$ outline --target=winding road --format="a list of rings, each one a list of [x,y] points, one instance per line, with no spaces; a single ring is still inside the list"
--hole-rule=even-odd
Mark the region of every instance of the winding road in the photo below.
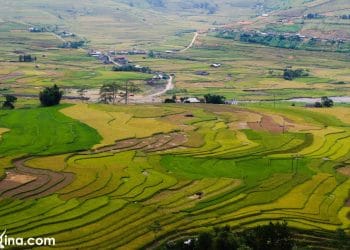
[[[159,97],[161,96],[167,92],[169,90],[170,90],[174,89],[174,85],[173,81],[174,77],[172,76],[171,75],[167,82],[167,84],[164,89],[161,90],[155,93],[147,95],[136,95],[134,96],[129,98],[129,102],[132,103],[158,103],[162,102],[162,99]]]
[[[167,80],[167,84],[165,88],[165,89],[162,90],[156,93],[149,95],[152,97],[156,97],[160,96],[164,94],[168,91],[174,89],[173,78],[173,76],[169,76],[171,77]]]

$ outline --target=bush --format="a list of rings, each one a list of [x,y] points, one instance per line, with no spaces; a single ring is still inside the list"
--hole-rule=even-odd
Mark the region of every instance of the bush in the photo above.
[[[309,75],[308,72],[303,69],[298,69],[294,70],[289,68],[288,68],[284,69],[283,79],[284,78],[286,80],[292,80],[299,77],[304,77]]]
[[[320,102],[316,102],[314,106],[317,108],[321,108],[322,107],[322,103]]]
[[[334,101],[326,96],[325,96],[321,98],[321,102],[317,102],[313,105],[317,108],[328,107],[326,108],[333,107],[334,105]]]
[[[173,95],[171,99],[169,98],[165,99],[164,103],[176,103],[177,98],[176,95]]]
[[[226,99],[224,96],[216,95],[215,95],[208,94],[204,96],[205,100],[206,103],[217,104],[224,104]]]
[[[17,100],[17,97],[16,97],[12,95],[5,95],[5,100],[2,105],[2,108],[7,109],[14,109],[14,104]]]
[[[334,101],[326,96],[325,96],[321,98],[321,102],[323,107],[333,107],[334,105]]]
[[[164,103],[176,103],[176,101],[172,99],[168,98],[166,99],[165,99]]]
[[[43,106],[52,106],[57,105],[59,104],[62,97],[63,93],[56,84],[52,87],[47,87],[39,94],[39,98],[42,105]]]

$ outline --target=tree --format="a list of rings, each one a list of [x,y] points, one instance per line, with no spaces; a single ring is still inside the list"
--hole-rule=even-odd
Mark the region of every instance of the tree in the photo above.
[[[116,103],[117,99],[118,90],[121,88],[121,85],[116,83],[112,83],[108,84],[104,84],[100,89],[100,101],[103,103],[107,104],[112,102],[114,104]]]
[[[309,73],[303,69],[298,69],[294,70],[290,68],[286,68],[285,70],[284,68],[283,78],[286,80],[292,80],[299,77],[304,77],[309,75]]]
[[[17,100],[17,97],[16,97],[12,95],[5,95],[5,100],[2,105],[2,108],[7,109],[14,109],[14,104]]]
[[[169,98],[165,99],[164,103],[176,103],[177,98],[178,97],[174,94],[171,99]]]
[[[148,53],[148,57],[153,58],[155,57],[155,54],[153,50],[152,50]]]
[[[226,99],[224,96],[216,95],[207,94],[204,96],[205,100],[206,103],[217,104],[224,104]]]
[[[293,239],[289,228],[286,222],[273,224],[271,221],[269,225],[259,226],[256,228],[250,230],[243,235],[243,238],[245,238],[245,241],[248,246],[254,249],[263,250],[279,250],[281,249],[286,250],[290,250],[294,248],[295,243]]]
[[[235,232],[228,226],[221,228],[215,227],[212,233],[202,233],[196,238],[191,238],[185,241],[183,239],[168,246],[167,249],[178,250],[185,250],[189,249],[194,250],[236,250],[234,249],[243,250],[291,250],[295,245],[292,234],[286,222],[279,223],[271,223],[268,225],[260,226],[240,232]],[[341,231],[339,234],[339,242],[343,242],[347,239]]]
[[[124,95],[125,104],[129,103],[128,102],[129,93],[135,93],[140,91],[140,88],[132,82],[127,81],[124,83],[116,83],[104,84],[100,89],[100,102],[107,104],[110,103],[115,104],[117,101],[118,95],[118,91],[121,90],[125,92]]]
[[[315,102],[314,106],[317,108],[322,108],[322,103],[320,102]]]
[[[321,102],[323,107],[333,107],[334,105],[334,101],[326,96],[325,96],[321,98]]]
[[[201,233],[198,238],[198,249],[206,250],[210,250],[212,247],[212,237],[210,233],[204,232],[205,233]]]
[[[348,240],[345,232],[344,229],[338,228],[336,231],[336,244],[339,250],[340,249],[346,249],[347,241]]]
[[[63,91],[60,91],[59,87],[56,84],[52,87],[47,87],[42,91],[40,92],[39,97],[42,106],[51,106],[58,105],[60,102],[63,95]]]
[[[33,58],[31,55],[23,54],[25,55],[19,55],[19,62],[32,62],[37,60],[38,59],[34,56]]]

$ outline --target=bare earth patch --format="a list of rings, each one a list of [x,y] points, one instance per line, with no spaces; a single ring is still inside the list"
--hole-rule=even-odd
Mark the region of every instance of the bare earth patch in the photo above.
[[[31,158],[25,159],[18,159],[13,162],[15,168],[8,171],[6,177],[0,181],[0,197],[3,198],[34,199],[41,198],[52,194],[63,188],[71,183],[74,179],[74,175],[70,173],[56,172],[49,170],[40,169],[32,168],[25,166],[25,161]]]
[[[350,166],[345,167],[339,168],[338,167],[337,171],[342,174],[346,176],[349,176],[350,178]]]
[[[36,179],[36,177],[31,175],[21,174],[14,172],[8,172],[6,177],[5,180],[5,181],[14,182],[20,184],[24,184],[32,181]]]
[[[250,128],[257,131],[267,131],[273,133],[282,133],[286,131],[287,131],[288,127],[284,127],[278,124],[273,118],[269,116],[263,115],[263,116],[260,121],[256,122],[248,122],[248,124],[249,128]]]

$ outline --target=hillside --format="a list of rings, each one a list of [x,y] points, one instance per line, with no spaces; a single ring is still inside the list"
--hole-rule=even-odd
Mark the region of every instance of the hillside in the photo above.
[[[236,28],[247,30],[256,29],[267,32],[277,32],[282,33],[286,32],[297,33],[302,35],[324,39],[350,39],[350,2],[346,0],[313,0],[309,1],[268,1],[260,7],[266,9],[266,14],[256,18],[251,22],[232,22],[229,26]]]
[[[180,0],[117,0],[95,1],[89,0],[85,1],[79,0],[74,2],[66,0],[55,2],[47,0],[13,1],[1,0],[0,21],[14,21],[34,25],[56,25],[62,29],[66,29],[88,39],[94,44],[109,46],[117,44],[141,45],[145,42],[158,42],[179,32],[197,29],[204,29],[229,24],[236,26],[245,23],[249,28],[256,27],[264,27],[281,19],[288,19],[287,25],[292,25],[299,22],[301,17],[309,12],[323,14],[328,18],[308,21],[298,26],[299,30],[309,33],[325,32],[341,30],[346,33],[350,24],[348,20],[335,20],[335,17],[349,12],[350,4],[347,0],[334,1],[324,0],[307,1],[255,0],[236,0],[232,1],[222,0],[207,1],[203,0],[190,1]],[[260,15],[269,13],[270,17],[261,19]],[[321,21],[322,25],[318,25]]]
[[[5,21],[13,21],[20,22],[32,25],[56,25],[62,29],[66,29],[88,39],[94,44],[110,46],[117,44],[136,44],[144,42],[153,42],[162,41],[167,37],[182,31],[197,29],[206,29],[214,23],[226,23],[241,18],[247,18],[254,14],[253,1],[249,4],[238,1],[229,4],[224,1],[216,1],[212,3],[206,2],[196,1],[189,3],[183,0],[167,1],[147,1],[133,0],[129,1],[121,0],[114,1],[110,0],[103,1],[103,3],[90,0],[84,1],[79,0],[74,2],[66,0],[55,2],[44,0],[16,1],[7,1],[1,0],[0,20]]]

